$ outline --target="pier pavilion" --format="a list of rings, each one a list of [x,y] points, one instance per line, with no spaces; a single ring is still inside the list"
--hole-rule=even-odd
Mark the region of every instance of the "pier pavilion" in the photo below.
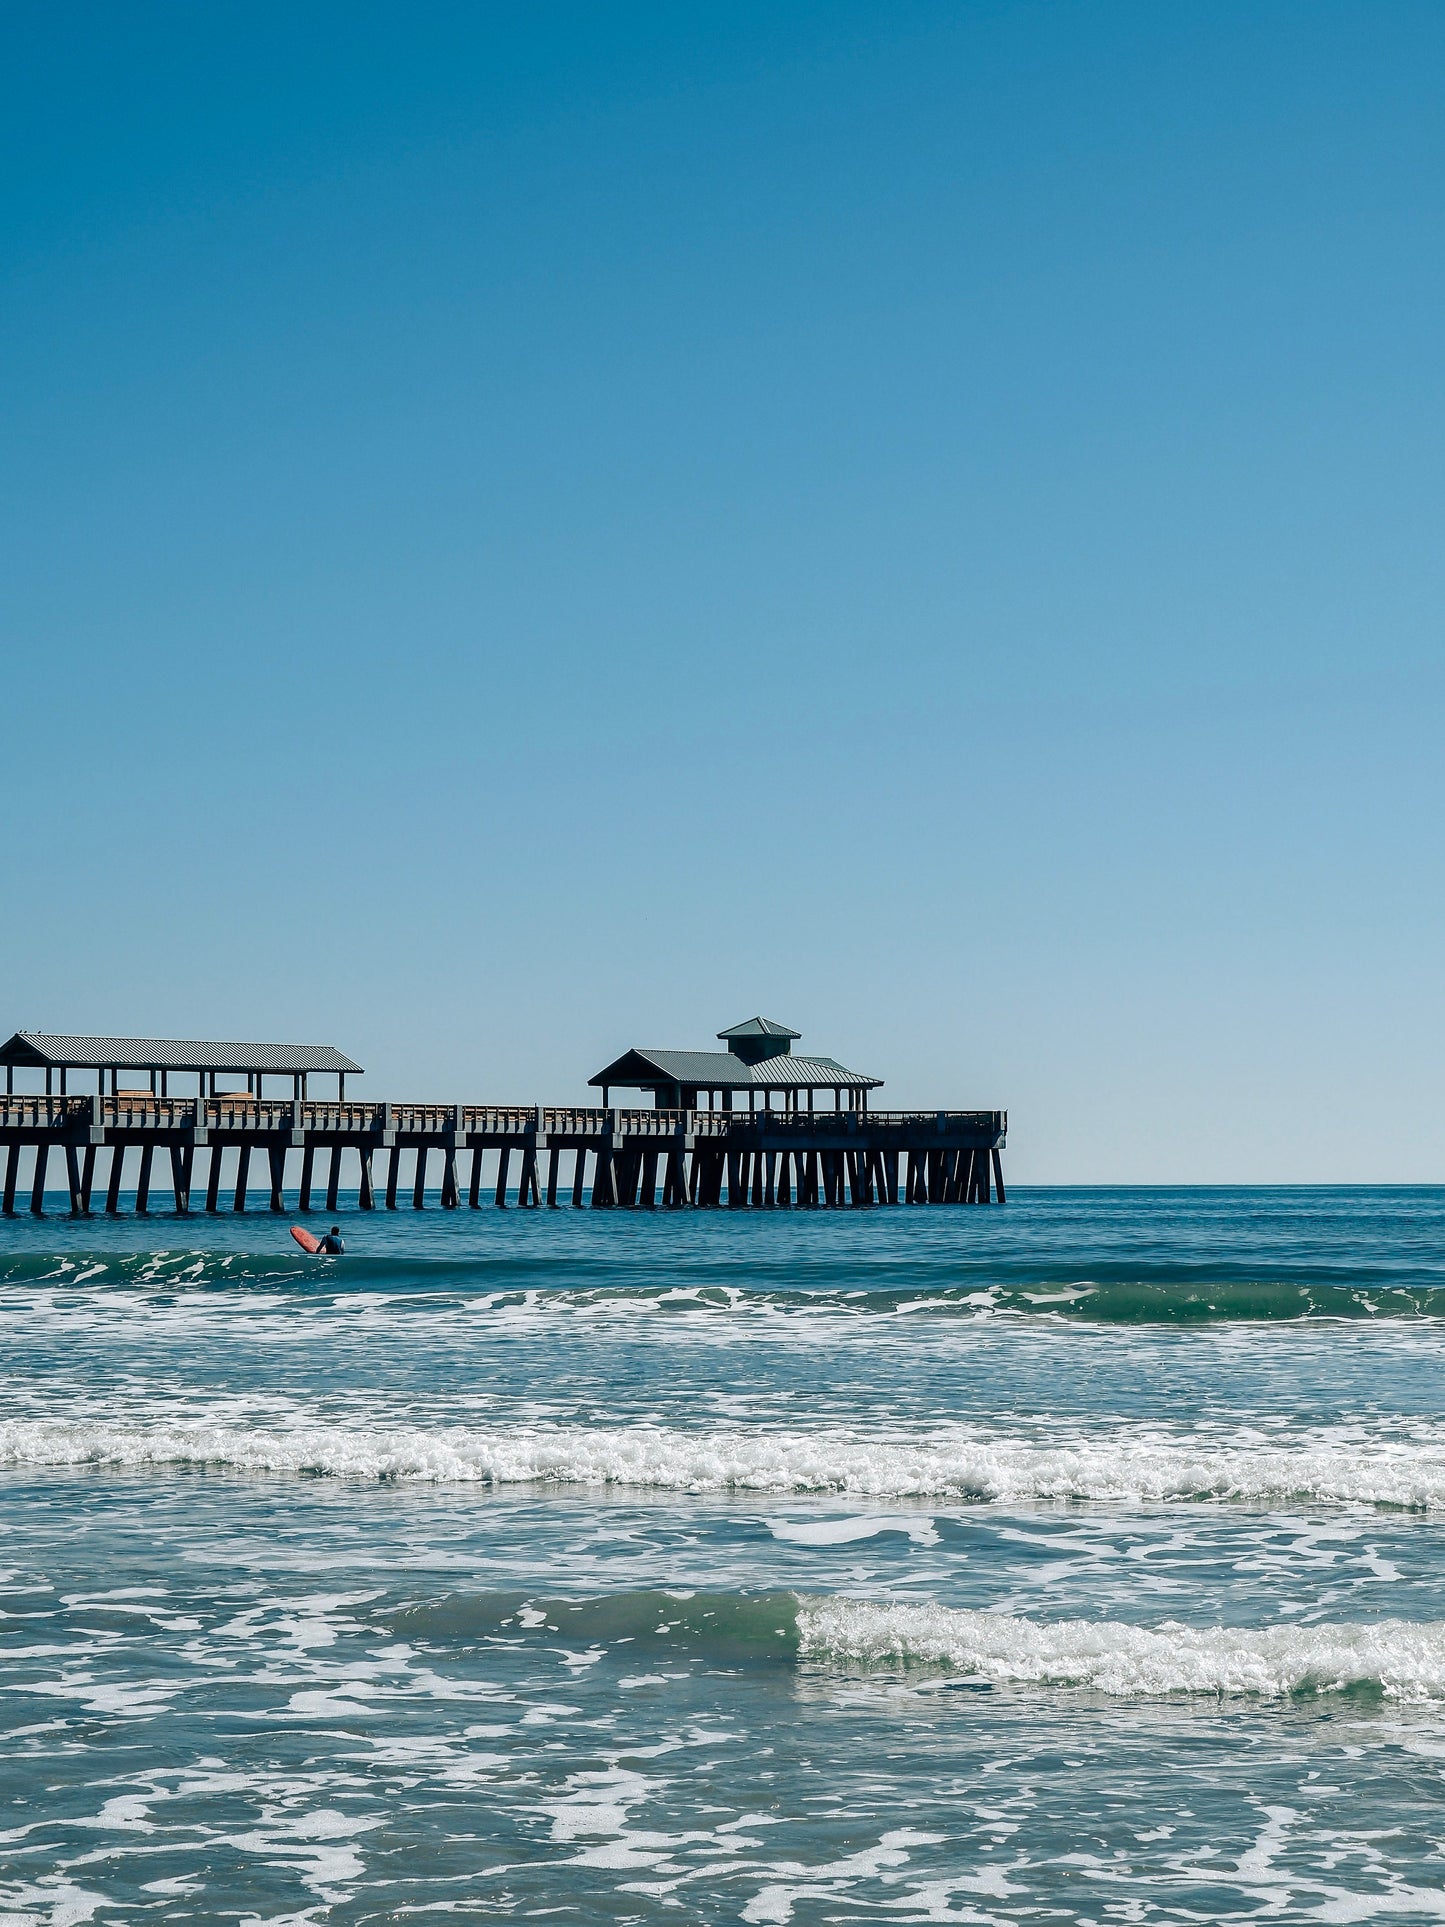
[[[234,1094],[218,1090],[217,1077],[245,1077],[245,1094],[262,1097],[266,1076],[289,1078],[293,1097],[308,1097],[308,1076],[313,1073],[335,1074],[338,1098],[344,1099],[346,1074],[361,1074],[362,1067],[330,1046],[213,1042],[64,1035],[16,1031],[0,1049],[0,1063],[5,1066],[7,1095],[14,1094],[16,1069],[44,1072],[46,1093],[68,1094],[71,1071],[93,1074],[97,1092],[118,1095],[136,1096],[146,1093],[120,1090],[120,1072],[148,1077],[148,1095],[169,1096],[171,1074],[194,1075],[197,1095],[215,1098]]]
[[[748,1111],[772,1110],[775,1092],[782,1112],[814,1111],[816,1093],[832,1091],[834,1109],[855,1108],[868,1111],[868,1093],[883,1081],[848,1069],[831,1057],[795,1055],[791,1048],[802,1034],[774,1020],[756,1016],[715,1034],[727,1047],[721,1052],[634,1047],[589,1079],[590,1087],[601,1087],[605,1108],[613,1088],[651,1090],[656,1108],[698,1109],[700,1097],[706,1093],[708,1109],[731,1110],[745,1091]]]
[[[117,1213],[132,1156],[134,1211],[148,1212],[156,1154],[167,1157],[175,1211],[190,1212],[193,1184],[207,1211],[248,1209],[253,1157],[266,1160],[270,1211],[309,1210],[323,1185],[327,1212],[337,1210],[344,1165],[360,1209],[396,1208],[405,1165],[413,1207],[426,1203],[429,1161],[441,1158],[440,1206],[479,1205],[485,1185],[498,1205],[557,1206],[566,1169],[572,1206],[648,1208],[1002,1203],[1007,1114],[998,1110],[875,1111],[866,1102],[878,1082],[829,1059],[792,1054],[798,1032],[757,1017],[719,1034],[725,1052],[629,1052],[591,1081],[653,1091],[652,1109],[359,1101],[345,1097],[345,1077],[361,1067],[329,1046],[275,1046],[17,1033],[0,1050],[8,1081],[0,1103],[0,1211],[16,1212],[23,1156],[29,1159],[29,1211],[43,1216],[50,1159],[63,1157],[72,1216],[88,1216],[102,1186],[106,1213]],[[310,1095],[307,1077],[319,1072],[337,1076],[336,1098]],[[288,1162],[299,1155],[299,1193],[294,1207],[286,1199]],[[171,1075],[195,1076],[194,1096],[169,1088]],[[264,1091],[267,1077],[291,1080],[289,1098]],[[216,1077],[246,1077],[244,1091],[218,1089]],[[34,1085],[44,1075],[46,1090],[15,1091],[16,1071]],[[120,1074],[146,1076],[149,1089],[122,1088]],[[811,1108],[817,1090],[833,1090],[834,1108]],[[95,1078],[90,1092],[69,1088],[72,1073]],[[750,1108],[733,1103],[746,1089]]]

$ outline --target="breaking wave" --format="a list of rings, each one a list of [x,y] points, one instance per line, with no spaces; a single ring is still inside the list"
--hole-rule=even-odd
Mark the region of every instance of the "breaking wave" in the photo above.
[[[862,1438],[835,1430],[793,1431],[737,1427],[692,1430],[658,1425],[357,1426],[315,1422],[254,1426],[185,1421],[17,1418],[0,1422],[0,1467],[208,1468],[236,1473],[511,1486],[618,1487],[682,1493],[808,1494],[966,1502],[1091,1501],[1363,1504],[1426,1511],[1445,1507],[1445,1439],[1298,1433],[1281,1438],[1202,1435],[1134,1425],[1081,1438],[1036,1441],[957,1429],[917,1438]]]
[[[755,1594],[640,1590],[577,1600],[538,1598],[519,1592],[461,1595],[400,1610],[386,1620],[389,1630],[410,1641],[429,1644],[554,1641],[599,1654],[617,1645],[616,1657],[635,1663],[649,1653],[684,1652],[717,1662],[800,1662],[829,1671],[915,1673],[991,1686],[1077,1687],[1126,1698],[1190,1695],[1279,1697],[1339,1693],[1406,1701],[1445,1701],[1445,1625],[1391,1620],[1362,1624],[1279,1625],[1262,1628],[1191,1626],[1172,1621],[1156,1626],[1078,1619],[1048,1622],[1002,1613],[776,1592]]]
[[[1170,1621],[1156,1627],[1077,1619],[1053,1622],[924,1604],[893,1605],[837,1598],[802,1601],[798,1620],[800,1657],[845,1666],[936,1669],[962,1678],[993,1684],[1076,1686],[1126,1698],[1186,1694],[1281,1696],[1345,1692],[1414,1701],[1445,1700],[1445,1625],[1388,1620],[1372,1624],[1282,1625],[1262,1628],[1194,1627]]]
[[[1005,1316],[1149,1326],[1306,1320],[1432,1319],[1445,1317],[1445,1286],[1438,1263],[1371,1262],[1360,1253],[1334,1269],[1298,1265],[1291,1275],[1261,1276],[1258,1262],[1177,1259],[1167,1262],[1094,1262],[1084,1277],[1075,1264],[990,1254],[967,1258],[911,1253],[902,1284],[897,1263],[873,1264],[853,1252],[834,1258],[814,1253],[807,1261],[808,1284],[799,1288],[797,1255],[770,1255],[752,1244],[736,1252],[689,1252],[686,1268],[659,1284],[649,1249],[624,1247],[606,1256],[503,1250],[485,1256],[351,1255],[342,1263],[321,1264],[292,1252],[249,1254],[179,1249],[124,1253],[16,1253],[0,1260],[0,1287],[43,1287],[60,1295],[75,1289],[242,1295],[260,1290],[283,1301],[397,1295],[429,1303],[440,1297],[484,1310],[531,1308],[551,1315],[627,1310],[652,1314],[847,1314],[888,1318]]]

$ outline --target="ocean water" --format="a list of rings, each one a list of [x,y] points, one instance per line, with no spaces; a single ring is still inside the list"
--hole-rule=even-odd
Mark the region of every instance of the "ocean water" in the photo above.
[[[762,1213],[346,1212],[344,1260],[305,1260],[270,1216],[0,1222],[0,1925],[193,1921],[332,1923],[479,1915],[581,1922],[1207,1922],[1445,1920],[1445,1190],[1017,1191],[1006,1207]]]

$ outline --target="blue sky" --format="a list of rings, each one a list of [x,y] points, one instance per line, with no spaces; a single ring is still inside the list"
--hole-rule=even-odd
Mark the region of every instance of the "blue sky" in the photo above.
[[[628,1043],[689,1045],[758,1010],[887,1082],[882,1102],[1008,1106],[1014,1180],[1438,1179],[1445,1170],[1440,1010],[1445,12],[1431,5],[736,4],[709,6],[13,6],[0,81],[4,747],[5,1026],[336,1041],[367,1065],[373,1095],[563,1100]]]

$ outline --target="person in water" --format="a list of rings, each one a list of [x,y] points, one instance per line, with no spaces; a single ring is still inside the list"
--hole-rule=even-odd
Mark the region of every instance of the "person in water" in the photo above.
[[[318,1255],[343,1255],[345,1250],[344,1242],[341,1237],[339,1226],[333,1225],[326,1236],[319,1241],[316,1250]]]

